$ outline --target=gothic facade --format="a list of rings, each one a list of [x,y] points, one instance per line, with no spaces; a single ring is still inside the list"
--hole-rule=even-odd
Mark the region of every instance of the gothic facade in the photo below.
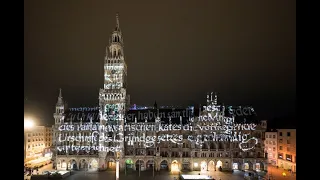
[[[199,127],[213,126],[212,122],[203,119],[203,117],[216,116],[211,113],[217,113],[222,119],[228,117],[226,107],[218,104],[216,95],[208,94],[206,107],[213,106],[217,112],[210,112],[205,108],[201,108],[169,109],[153,108],[141,110],[129,110],[130,98],[127,92],[127,66],[125,61],[123,39],[117,15],[115,28],[111,35],[109,45],[106,49],[106,55],[104,65],[104,86],[99,92],[99,108],[68,108],[63,101],[61,89],[56,106],[54,131],[55,160],[54,165],[57,169],[98,170],[115,169],[115,162],[119,162],[121,170],[144,170],[153,169],[157,171],[164,169],[173,171],[186,170],[196,170],[203,171],[224,169],[229,170],[233,169],[244,170],[263,170],[267,169],[263,141],[266,125],[266,121],[255,121],[255,130],[248,130],[248,134],[257,139],[251,150],[244,151],[240,149],[242,141],[234,141],[235,137],[226,136],[224,140],[216,136],[209,140],[204,140],[203,135],[214,133],[212,129],[203,129]],[[122,141],[89,141],[80,138],[79,141],[69,141],[67,137],[90,137],[95,131],[99,132],[98,137],[107,136],[112,139],[122,139]],[[153,129],[143,128],[117,128],[106,133],[96,129],[76,128],[83,125],[90,125],[120,127],[153,127]],[[105,151],[94,149],[78,149],[73,147],[91,147],[89,146],[110,147],[117,147],[116,151]],[[141,137],[155,137],[155,143],[136,140]],[[173,140],[173,135],[182,138],[178,140]],[[241,124],[242,122],[234,119],[233,123]],[[72,129],[61,128],[65,124]],[[191,139],[188,137],[198,137],[202,138]],[[173,130],[172,127],[180,127]],[[125,139],[130,136],[134,138]],[[221,132],[226,130],[220,129]],[[194,130],[190,130],[193,126]]]

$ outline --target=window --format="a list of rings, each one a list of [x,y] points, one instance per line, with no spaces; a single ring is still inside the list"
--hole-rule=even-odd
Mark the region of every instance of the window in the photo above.
[[[277,148],[273,147],[273,151],[276,151],[276,149]]]
[[[128,141],[128,145],[131,146],[133,145],[133,141]]]
[[[282,132],[279,132],[279,136],[282,136]]]
[[[287,144],[290,144],[290,140],[287,140]]]
[[[286,154],[286,160],[293,162],[292,161],[292,155]]]
[[[287,132],[287,136],[291,137],[289,136],[291,135],[290,132]]]
[[[281,151],[283,149],[281,145],[279,148]]]
[[[276,138],[275,134],[274,136],[273,134],[273,138]]]
[[[282,143],[284,141],[281,139],[279,139],[279,143]]]
[[[279,159],[283,159],[283,153],[278,153],[278,157]]]

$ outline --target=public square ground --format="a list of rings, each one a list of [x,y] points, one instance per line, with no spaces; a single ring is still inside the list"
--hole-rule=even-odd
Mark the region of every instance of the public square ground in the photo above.
[[[155,172],[155,176],[153,177],[153,171],[141,171],[139,176],[139,171],[128,171],[125,176],[125,172],[120,172],[120,180],[174,180],[174,177],[179,177],[179,174],[173,174],[165,171]],[[115,171],[91,172],[77,171],[73,171],[71,176],[64,179],[67,180],[111,180],[115,179]],[[192,172],[182,172],[182,174],[196,174],[200,173],[204,175],[208,175],[212,177],[217,180],[221,179],[222,180],[244,180],[244,172],[238,171],[233,173],[229,172],[211,171],[206,172],[202,173],[198,171],[194,171]],[[263,178],[267,180],[270,178],[270,180],[296,180],[296,175],[279,168],[279,169],[272,166],[268,166],[268,174]],[[46,170],[52,170],[52,164],[48,164],[50,165],[45,166],[39,170],[39,174]],[[284,172],[287,174],[284,178],[282,174]]]

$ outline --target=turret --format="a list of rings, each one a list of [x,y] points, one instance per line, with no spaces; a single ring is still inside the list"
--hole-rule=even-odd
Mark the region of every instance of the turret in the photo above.
[[[54,114],[55,123],[57,124],[61,123],[62,120],[63,122],[63,115],[65,108],[64,101],[63,103],[62,91],[60,87],[59,92],[59,94],[58,99],[56,105],[56,110]]]

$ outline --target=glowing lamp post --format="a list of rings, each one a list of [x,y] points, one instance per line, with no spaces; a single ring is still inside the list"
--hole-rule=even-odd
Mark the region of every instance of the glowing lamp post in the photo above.
[[[30,119],[25,119],[24,122],[24,128],[27,129],[34,127],[34,122]]]
[[[119,164],[120,152],[117,152],[116,155],[117,155],[116,162],[116,180],[119,180]]]
[[[119,161],[117,158],[116,163],[116,180],[119,180]]]

